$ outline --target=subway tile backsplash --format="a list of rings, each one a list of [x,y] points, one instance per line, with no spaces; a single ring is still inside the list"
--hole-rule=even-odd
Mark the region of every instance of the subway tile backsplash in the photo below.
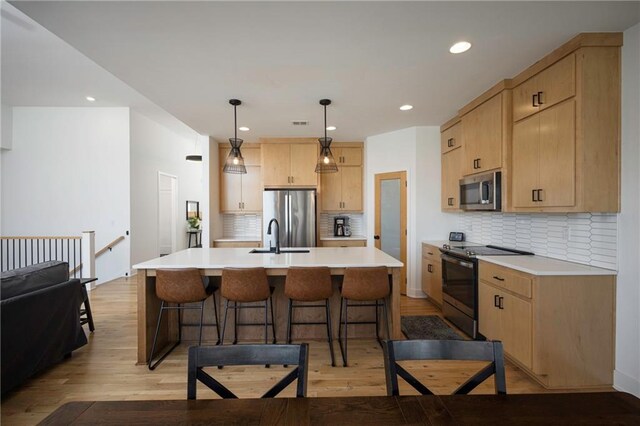
[[[223,228],[223,237],[231,238],[232,237],[257,237],[261,238],[262,220],[262,215],[256,214],[239,215],[233,214],[222,214]]]
[[[348,216],[350,219],[351,234],[357,236],[365,236],[364,230],[363,215],[361,214],[335,214],[321,213],[319,216],[319,230],[320,236],[333,236],[334,230],[333,231],[334,221],[335,216]]]
[[[465,212],[457,214],[458,230],[465,233],[466,240],[483,244],[490,244],[530,251],[539,255],[611,269],[617,269],[617,214],[585,213],[553,214],[525,214],[485,212]]]

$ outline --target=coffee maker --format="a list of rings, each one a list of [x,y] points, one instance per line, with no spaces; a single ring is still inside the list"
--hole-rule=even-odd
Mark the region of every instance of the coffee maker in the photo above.
[[[334,237],[347,237],[351,236],[349,221],[350,218],[347,216],[336,216],[334,219]]]

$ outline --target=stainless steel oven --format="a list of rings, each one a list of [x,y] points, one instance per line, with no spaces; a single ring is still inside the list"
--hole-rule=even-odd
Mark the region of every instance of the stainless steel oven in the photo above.
[[[501,211],[501,172],[493,172],[491,173],[460,179],[459,183],[460,197],[460,208],[464,210],[480,210]]]
[[[450,320],[463,331],[474,339],[477,338],[478,333],[477,320],[477,263],[476,259],[464,259],[446,254],[441,254],[442,264],[443,306],[443,313],[446,318]]]

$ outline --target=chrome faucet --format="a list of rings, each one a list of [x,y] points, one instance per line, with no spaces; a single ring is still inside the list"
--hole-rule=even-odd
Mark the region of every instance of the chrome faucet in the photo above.
[[[279,228],[279,224],[276,218],[272,218],[268,224],[267,235],[271,235],[271,228],[274,221],[277,228],[275,235],[275,239],[276,245],[275,251],[276,255],[281,253],[280,249]]]

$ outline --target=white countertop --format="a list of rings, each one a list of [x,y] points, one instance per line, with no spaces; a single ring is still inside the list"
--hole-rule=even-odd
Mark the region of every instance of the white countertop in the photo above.
[[[465,245],[472,246],[479,246],[483,244],[466,241],[459,242],[455,242],[446,240],[422,240],[421,243],[431,245],[440,248],[445,244],[447,244],[451,246],[452,247],[457,247]]]
[[[253,249],[247,248],[191,248],[134,265],[133,269],[186,268],[211,269],[220,269],[226,267],[249,267],[286,268],[292,266],[325,266],[333,268],[382,266],[398,268],[404,266],[401,262],[374,247],[333,247],[331,248],[308,248],[309,253],[286,253],[280,254],[266,253],[262,254],[248,253]]]
[[[617,275],[617,271],[608,269],[595,267],[587,265],[571,262],[540,256],[515,255],[513,256],[477,256],[478,259],[484,261],[516,270],[538,276],[560,276],[564,275],[568,276],[583,275]]]
[[[367,239],[366,237],[358,235],[353,235],[349,237],[324,236],[320,236],[320,240],[355,240],[362,241]]]
[[[256,237],[226,237],[214,239],[214,242],[261,242],[262,240],[263,239],[259,236],[254,236]]]

